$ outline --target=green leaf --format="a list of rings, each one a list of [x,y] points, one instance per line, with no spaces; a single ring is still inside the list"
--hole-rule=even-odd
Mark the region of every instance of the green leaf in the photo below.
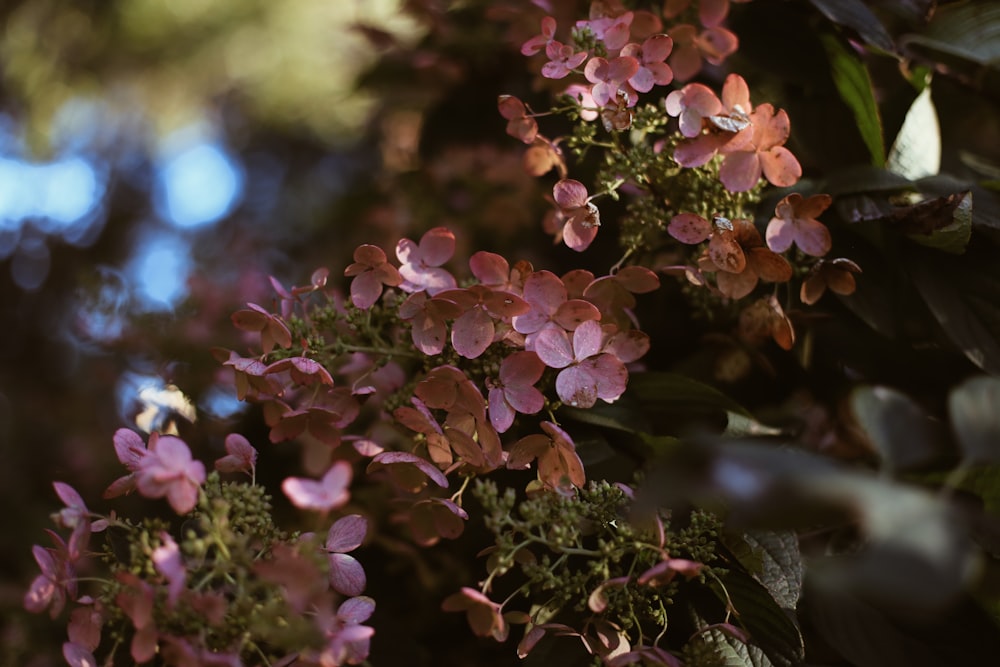
[[[780,666],[800,665],[803,656],[804,644],[798,628],[787,613],[783,610],[763,585],[746,573],[732,568],[728,573],[721,577],[721,585],[715,584],[711,587],[725,604],[728,597],[739,615],[739,623],[750,633],[751,643],[759,645],[769,662],[745,664],[772,664]],[[734,639],[737,644],[746,645]]]
[[[944,450],[942,427],[940,423],[931,421],[923,409],[902,393],[887,387],[860,387],[852,393],[850,401],[854,414],[879,453],[885,467],[892,471],[906,470],[929,463]]]
[[[987,372],[1000,375],[1000,271],[1000,267],[991,253],[973,252],[972,247],[962,258],[936,253],[930,253],[911,246],[905,254],[909,272],[918,291],[946,335],[968,359]]]
[[[682,375],[672,373],[648,372],[631,376],[629,382],[629,390],[635,398],[647,406],[655,409],[680,410],[733,412],[747,417],[751,416],[748,410],[722,392],[711,386]]]
[[[719,629],[713,628],[700,633],[693,641],[701,644],[706,648],[712,651],[712,664],[719,667],[775,667],[775,663],[770,660],[765,652],[759,646],[744,643],[735,637]],[[781,665],[789,663],[776,663]]]
[[[883,51],[890,52],[894,50],[894,44],[889,34],[874,13],[860,0],[810,0],[813,5],[830,20],[839,25],[850,28],[856,32],[866,43]]]
[[[941,138],[939,121],[931,96],[931,89],[928,85],[916,98],[910,107],[890,150],[886,165],[889,170],[910,179],[917,179],[937,174],[940,170],[941,154]]]
[[[787,610],[795,610],[801,593],[804,567],[799,547],[798,535],[791,531],[757,531],[744,535],[744,539],[760,559],[761,569],[751,573],[766,588],[778,605]]]
[[[847,49],[838,37],[828,34],[822,36],[821,40],[827,53],[831,68],[831,74],[842,99],[853,113],[859,132],[870,153],[873,165],[880,167],[884,165],[886,160],[881,120],[870,77],[866,67],[859,57]]]
[[[949,394],[949,411],[953,427],[963,450],[965,461],[969,463],[1000,463],[1000,379],[991,377],[978,377],[967,381]]]

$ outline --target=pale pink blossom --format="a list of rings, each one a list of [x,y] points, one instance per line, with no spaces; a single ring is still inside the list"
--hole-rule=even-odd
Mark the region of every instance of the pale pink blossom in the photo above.
[[[348,501],[350,496],[348,489],[353,473],[351,465],[345,461],[336,461],[319,481],[304,478],[292,477],[286,478],[282,484],[282,490],[297,508],[325,512],[340,507]]]
[[[174,436],[166,435],[156,439],[150,438],[148,453],[140,459],[136,477],[136,485],[141,494],[149,498],[166,497],[172,508],[179,514],[185,514],[191,511],[197,503],[199,489],[205,478],[205,468],[201,462],[192,459],[190,450],[184,441]]]

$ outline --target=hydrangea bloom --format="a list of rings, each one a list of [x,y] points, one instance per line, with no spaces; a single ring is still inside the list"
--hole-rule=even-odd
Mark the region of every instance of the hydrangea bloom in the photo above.
[[[184,441],[174,436],[166,435],[155,439],[151,438],[147,454],[140,459],[136,473],[136,486],[141,494],[150,498],[166,497],[172,508],[179,514],[185,514],[191,511],[196,505],[201,484],[205,481],[205,471],[204,464],[192,458],[190,450]]]
[[[568,333],[560,329],[547,329],[541,332],[536,340],[536,353],[547,366],[561,370],[556,379],[556,390],[561,400],[574,407],[591,408],[599,398],[611,403],[625,392],[628,374],[623,363],[611,354],[601,352],[603,341],[602,325],[595,321],[583,322],[573,333],[571,342]]]
[[[639,62],[638,70],[627,82],[638,92],[648,92],[656,85],[667,85],[673,80],[673,72],[664,61],[672,50],[673,42],[669,36],[660,34],[649,37],[641,45],[633,43],[627,44],[622,50],[621,55],[634,58]]]
[[[500,433],[507,431],[513,423],[516,413],[534,414],[540,411],[544,405],[545,400],[543,395],[534,385],[541,377],[545,366],[535,353],[528,351],[520,351],[512,354],[504,359],[500,366],[498,377],[487,380],[488,392],[488,408],[490,420],[494,428]]]
[[[804,198],[800,193],[792,193],[781,200],[775,207],[775,216],[770,220],[765,235],[767,244],[774,252],[783,252],[789,249],[794,242],[804,253],[817,257],[823,256],[830,250],[831,244],[830,232],[825,225],[815,219],[833,203],[829,194],[819,194]]]
[[[418,244],[409,239],[402,239],[397,243],[396,254],[401,264],[398,270],[403,279],[400,288],[408,292],[416,292],[425,289],[432,297],[441,291],[456,287],[455,277],[441,266],[450,259],[455,249],[455,238],[451,231],[443,227],[437,227],[425,233]]]
[[[358,247],[353,253],[354,263],[345,268],[344,275],[348,277],[354,277],[350,289],[352,302],[357,308],[368,309],[376,302],[383,292],[383,285],[394,286],[398,285],[402,282],[402,278],[396,268],[388,263],[385,253],[382,249],[373,245],[365,244]]]
[[[341,506],[346,503],[349,498],[348,488],[353,472],[350,464],[345,461],[336,461],[319,481],[309,479],[293,477],[286,478],[282,484],[282,489],[296,507],[324,512]]]
[[[587,190],[583,184],[573,179],[563,179],[556,183],[553,189],[553,196],[563,220],[562,235],[567,246],[574,250],[582,252],[592,243],[597,234],[600,223],[599,211],[595,205],[589,201]]]
[[[464,586],[461,591],[446,598],[442,604],[442,609],[446,611],[465,611],[471,628],[476,635],[486,637],[491,636],[498,641],[504,641],[508,634],[509,628],[503,617],[501,606],[477,590]]]
[[[790,135],[790,122],[784,110],[775,111],[772,105],[766,103],[758,106],[750,115],[752,127],[752,140],[747,144],[722,146],[719,152],[728,153],[720,168],[719,178],[730,192],[741,192],[749,190],[756,185],[762,175],[772,184],[782,187],[794,185],[802,175],[801,166],[792,153],[783,145]]]
[[[563,490],[582,487],[586,481],[583,465],[576,452],[575,445],[569,435],[563,429],[550,422],[546,421],[541,424],[544,434],[533,434],[520,439],[511,448],[507,464],[509,469],[520,469],[527,468],[532,460],[538,460],[538,479],[554,490]]]

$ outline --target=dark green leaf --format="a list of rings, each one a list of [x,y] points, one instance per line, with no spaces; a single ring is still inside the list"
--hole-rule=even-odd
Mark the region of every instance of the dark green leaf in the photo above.
[[[821,190],[834,196],[853,193],[888,192],[897,192],[915,188],[914,183],[909,179],[884,168],[870,165],[858,165],[836,171],[828,176]]]
[[[711,386],[679,374],[650,372],[631,376],[629,382],[629,390],[636,399],[648,406],[659,409],[730,412],[750,417],[750,413],[738,403],[720,391]]]
[[[886,387],[861,387],[851,394],[851,406],[858,421],[879,453],[885,467],[893,471],[911,469],[932,462],[944,449],[941,424],[928,419],[923,409],[902,393]]]
[[[728,597],[739,615],[739,623],[749,632],[752,644],[758,645],[770,660],[764,664],[787,666],[800,664],[803,654],[803,642],[799,630],[788,614],[779,605],[764,586],[744,572],[733,569],[721,578],[722,586],[713,585],[713,589],[724,603]],[[737,640],[733,639],[736,644],[745,645]]]
[[[962,258],[924,251],[911,247],[907,253],[907,267],[917,289],[944,332],[965,356],[978,366],[990,373],[1000,374],[1000,301],[996,297],[1000,290],[1000,267],[991,253],[967,253]]]
[[[974,463],[1000,463],[1000,379],[989,377],[978,377],[967,381],[952,392],[949,397],[949,410],[952,423],[967,462]]]
[[[778,605],[787,610],[795,610],[800,597],[804,567],[799,548],[798,536],[792,531],[775,532],[771,531],[759,531],[746,534],[744,538],[761,560],[761,568],[759,572],[752,572],[756,579],[765,586]]]
[[[881,120],[870,77],[866,67],[859,57],[847,49],[838,37],[831,35],[823,35],[821,39],[829,58],[832,77],[842,99],[851,110],[862,138],[869,151],[873,165],[880,167],[884,165],[886,159]]]
[[[852,29],[868,44],[883,51],[891,52],[895,49],[892,39],[875,14],[860,0],[811,0],[812,4],[825,16],[834,23]]]

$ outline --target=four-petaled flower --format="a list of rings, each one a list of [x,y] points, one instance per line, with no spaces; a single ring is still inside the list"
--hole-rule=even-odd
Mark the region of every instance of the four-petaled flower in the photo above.
[[[801,166],[793,154],[783,145],[790,135],[790,122],[785,110],[775,111],[771,104],[766,103],[758,106],[749,116],[752,129],[752,139],[749,143],[729,144],[720,148],[720,152],[727,154],[719,170],[720,181],[732,192],[744,192],[754,187],[763,175],[771,184],[783,187],[794,185],[802,175]]]
[[[258,452],[243,435],[232,433],[226,436],[224,444],[227,455],[216,460],[214,464],[215,469],[221,472],[244,472],[254,477]]]
[[[544,396],[534,385],[540,378],[546,366],[533,351],[520,351],[512,354],[504,359],[500,366],[498,377],[487,379],[488,393],[488,408],[490,420],[494,428],[500,433],[506,432],[512,424],[516,413],[535,414],[544,407]]]
[[[641,45],[633,43],[628,44],[621,50],[621,55],[635,58],[639,64],[639,70],[627,81],[637,92],[648,92],[656,85],[667,85],[673,80],[673,72],[664,61],[672,49],[674,43],[668,35],[658,34],[647,38]]]
[[[806,305],[811,305],[817,302],[828,288],[835,293],[846,296],[852,294],[856,288],[856,281],[853,274],[862,273],[861,268],[854,262],[845,258],[838,258],[831,260],[819,260],[812,268],[803,282],[800,291],[800,298]]]
[[[261,339],[261,349],[266,354],[270,353],[276,345],[286,348],[290,347],[292,343],[291,334],[287,326],[280,318],[255,303],[247,303],[249,309],[237,311],[233,314],[231,319],[236,327],[246,331],[259,332]]]
[[[502,614],[502,608],[498,603],[494,602],[477,590],[464,586],[461,591],[450,596],[443,601],[442,606],[443,611],[465,611],[471,628],[476,635],[484,637],[492,637],[498,641],[505,641],[509,631],[509,627]]]
[[[147,454],[140,459],[136,473],[136,485],[141,495],[152,498],[166,497],[172,508],[179,514],[185,514],[191,511],[197,503],[199,489],[205,478],[205,468],[203,462],[192,459],[191,452],[186,443],[176,436],[164,435],[156,439],[150,438]]]
[[[345,504],[349,498],[348,488],[353,474],[352,466],[347,461],[336,461],[319,481],[304,478],[288,477],[282,482],[282,489],[295,506],[304,509],[325,512],[339,507]]]
[[[804,253],[820,258],[829,251],[831,246],[831,238],[827,226],[815,219],[832,204],[832,197],[824,193],[804,198],[800,193],[792,193],[781,200],[775,207],[775,215],[768,224],[765,236],[768,247],[777,252],[783,252],[789,249],[794,242]]]
[[[384,286],[397,286],[402,282],[402,278],[398,270],[388,262],[384,251],[379,247],[367,244],[363,244],[355,250],[353,256],[354,262],[345,269],[344,275],[348,277],[354,277],[350,289],[352,302],[357,308],[365,310],[370,308],[381,296]]]
[[[537,459],[538,471],[538,478],[549,487],[558,491],[565,491],[582,487],[586,480],[583,464],[576,452],[575,445],[570,437],[563,429],[545,420],[541,425],[544,434],[532,434],[520,439],[512,446],[507,463],[508,469],[523,469],[528,467],[531,461]]]
[[[682,24],[673,27],[670,32],[674,42],[674,48],[669,63],[677,81],[686,81],[694,77],[701,70],[704,60],[713,65],[720,65],[726,58],[737,50],[739,42],[737,36],[730,31],[719,26],[713,26],[699,32],[698,27],[688,24]]]
[[[556,390],[561,400],[574,407],[585,408],[593,407],[598,398],[610,403],[619,398],[626,388],[628,373],[621,360],[610,354],[602,352],[604,333],[599,322],[592,320],[580,324],[573,333],[571,342],[568,333],[561,329],[550,328],[541,331],[536,339],[535,351],[540,359],[551,368],[561,369],[556,379]]]
[[[398,287],[407,292],[416,292],[424,289],[432,296],[443,290],[454,288],[457,284],[453,275],[441,266],[451,258],[455,248],[455,235],[445,227],[438,227],[430,230],[422,236],[419,244],[404,238],[397,243],[396,255],[401,264],[398,270],[404,281]]]
[[[588,61],[584,71],[585,78],[593,84],[591,94],[596,104],[600,106],[606,106],[618,97],[623,86],[639,72],[640,64],[636,58],[628,56],[620,56],[610,60],[600,57],[595,57]]]
[[[582,252],[592,243],[597,234],[600,223],[599,209],[589,200],[586,187],[580,182],[573,179],[564,179],[557,182],[553,188],[553,197],[558,207],[563,222],[562,229],[563,240],[567,246],[574,250]]]
[[[787,282],[792,276],[792,268],[786,259],[766,247],[752,221],[739,219],[731,222],[723,218],[715,218],[716,227],[706,252],[699,261],[700,268],[705,271],[716,271],[716,284],[721,293],[730,298],[739,299],[750,293],[761,280],[772,282]]]
[[[500,95],[498,99],[498,108],[502,117],[509,121],[506,127],[507,134],[522,141],[526,144],[532,144],[538,134],[538,125],[535,119],[527,115],[527,109],[522,101],[511,95]]]
[[[552,79],[560,79],[565,77],[587,60],[588,55],[587,51],[576,52],[572,45],[563,44],[557,41],[552,41],[547,44],[545,51],[549,61],[543,65],[541,72],[544,77]]]

